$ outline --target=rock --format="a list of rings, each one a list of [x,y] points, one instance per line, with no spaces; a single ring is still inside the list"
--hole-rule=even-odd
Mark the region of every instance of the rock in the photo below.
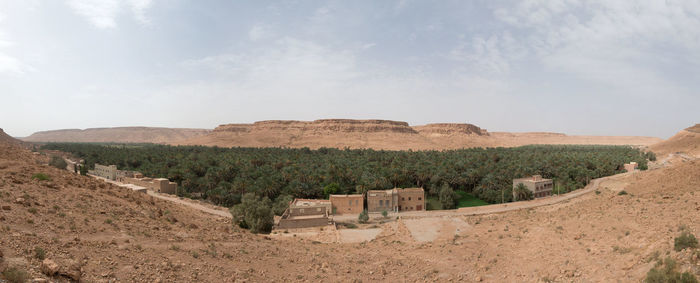
[[[475,278],[475,281],[480,282],[483,280],[482,277],[478,276]]]
[[[60,269],[58,264],[57,264],[53,261],[49,259],[46,259],[42,262],[41,267],[41,271],[48,276],[53,276],[58,273],[59,269]]]
[[[66,268],[61,268],[59,273],[62,275],[67,277],[75,281],[80,281],[81,275],[82,277],[82,272],[81,267],[79,263],[75,261],[71,261],[67,266]]]
[[[25,200],[24,198],[17,198],[15,201],[15,203],[20,204],[24,204]]]
[[[35,278],[30,282],[35,283],[43,283],[48,282],[48,280],[43,278]]]
[[[11,210],[11,207],[8,205],[3,205],[2,208],[2,210],[6,210],[7,211]]]

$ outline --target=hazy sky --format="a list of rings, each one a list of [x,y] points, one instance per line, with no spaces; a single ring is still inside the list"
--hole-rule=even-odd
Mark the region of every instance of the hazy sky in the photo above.
[[[39,130],[142,125],[147,126],[213,128],[219,124],[274,119],[312,120],[322,118],[398,119],[414,125],[435,122],[469,122],[492,131],[551,131],[572,134],[669,136],[700,121],[700,1],[554,1],[284,1],[78,0],[62,1],[0,0],[0,126],[12,136],[25,136]]]

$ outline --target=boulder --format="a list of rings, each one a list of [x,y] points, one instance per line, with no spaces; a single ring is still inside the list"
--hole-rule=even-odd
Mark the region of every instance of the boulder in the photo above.
[[[2,210],[7,210],[7,211],[11,210],[11,207],[8,205],[3,205],[2,208]]]
[[[57,264],[53,261],[49,259],[46,259],[42,262],[41,267],[41,271],[48,276],[53,276],[57,274],[59,270],[60,269],[58,264]]]

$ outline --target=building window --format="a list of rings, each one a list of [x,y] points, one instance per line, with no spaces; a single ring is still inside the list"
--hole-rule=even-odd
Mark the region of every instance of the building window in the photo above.
[[[411,197],[409,197],[408,199],[410,202],[411,198]]]
[[[379,205],[380,207],[383,206],[383,200],[379,200]]]
[[[357,206],[359,204],[359,200],[356,200],[355,203]]]
[[[422,197],[418,197],[418,200],[422,200]]]
[[[352,205],[352,200],[349,200],[349,205]]]
[[[405,201],[405,199],[406,198],[402,197],[402,201]]]

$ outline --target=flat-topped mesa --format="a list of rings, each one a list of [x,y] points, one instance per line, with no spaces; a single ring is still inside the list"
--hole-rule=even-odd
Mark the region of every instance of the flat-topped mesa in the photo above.
[[[300,131],[312,134],[317,133],[326,133],[341,132],[348,133],[352,132],[369,133],[389,132],[392,133],[405,133],[416,134],[415,130],[410,127],[407,122],[384,120],[364,120],[342,119],[318,119],[320,120],[308,121],[286,120],[272,120],[258,121],[252,124],[225,124],[217,127],[213,132],[223,132],[240,133],[270,131],[291,131],[296,132]]]
[[[487,136],[489,135],[488,131],[477,126],[472,124],[464,123],[434,123],[421,126],[414,126],[413,128],[418,132],[425,135],[453,135],[457,134],[462,135],[470,135]]]
[[[250,132],[251,128],[252,128],[252,124],[223,124],[218,126],[212,131],[215,132],[224,132],[241,133],[245,133]]]
[[[399,133],[418,134],[415,130],[409,126],[407,122],[386,120],[364,120],[342,119],[321,119],[313,121],[311,126],[314,131],[341,132],[380,133]]]

